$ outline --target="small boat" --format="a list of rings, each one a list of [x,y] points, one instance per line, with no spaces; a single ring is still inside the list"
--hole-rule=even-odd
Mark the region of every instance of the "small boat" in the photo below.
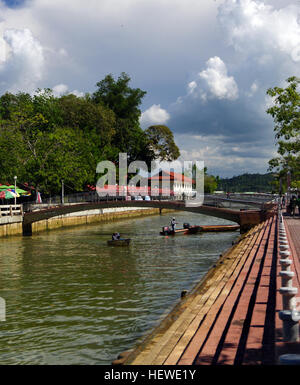
[[[109,246],[129,246],[131,239],[126,239],[120,238],[122,239],[112,240],[108,240],[107,243]]]
[[[183,223],[183,228],[179,229],[175,229],[175,231],[172,230],[169,226],[165,226],[163,227],[161,233],[160,231],[160,235],[165,235],[163,236],[170,235],[180,234],[185,235],[190,234],[194,234],[198,232],[200,226],[191,226],[187,223]]]
[[[184,234],[182,235],[191,234],[195,234],[201,232],[214,232],[235,231],[241,228],[239,225],[208,225],[198,226],[200,225],[191,226],[187,223],[184,223],[182,229],[177,229],[174,231],[168,226],[164,226],[159,234],[164,236],[171,235]]]

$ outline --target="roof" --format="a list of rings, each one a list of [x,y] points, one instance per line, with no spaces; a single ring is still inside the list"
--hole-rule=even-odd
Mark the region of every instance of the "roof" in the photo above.
[[[164,170],[160,172],[152,177],[148,178],[151,180],[169,180],[178,181],[186,183],[190,183],[190,184],[194,183],[194,180],[179,173],[164,171]]]

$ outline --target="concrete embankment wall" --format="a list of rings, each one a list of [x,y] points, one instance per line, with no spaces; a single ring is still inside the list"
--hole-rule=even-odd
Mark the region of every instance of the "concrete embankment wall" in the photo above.
[[[39,221],[32,224],[32,234],[43,231],[65,227],[95,223],[116,220],[124,218],[132,218],[141,216],[159,214],[159,209],[153,208],[113,208],[109,209],[101,209],[78,212],[56,217],[46,220]],[[23,235],[22,222],[17,223],[11,223],[0,225],[0,237],[15,235]]]
[[[22,222],[18,222],[16,223],[12,223],[4,224],[0,225],[0,238],[3,237],[17,235],[22,235]]]

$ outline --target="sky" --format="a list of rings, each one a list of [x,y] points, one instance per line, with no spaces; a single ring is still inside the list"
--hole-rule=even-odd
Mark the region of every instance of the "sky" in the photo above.
[[[131,77],[131,87],[147,91],[141,106],[141,125],[143,129],[155,124],[165,124],[173,131],[175,140],[181,151],[181,160],[204,161],[209,173],[223,177],[230,177],[244,173],[266,173],[268,168],[268,160],[277,155],[273,130],[274,122],[265,110],[274,102],[266,93],[268,87],[285,86],[287,77],[300,75],[300,1],[277,0],[54,0],[0,0],[0,93],[24,91],[33,93],[39,88],[52,88],[55,95],[71,93],[80,96],[96,90],[96,83],[110,73],[116,78],[124,71]]]

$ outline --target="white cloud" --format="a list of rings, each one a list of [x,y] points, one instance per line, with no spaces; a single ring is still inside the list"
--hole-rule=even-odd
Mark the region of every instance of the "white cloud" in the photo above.
[[[40,42],[44,49],[46,72],[41,87],[47,87],[52,84],[66,83],[73,89],[83,89],[87,92],[94,90],[95,84],[110,72],[118,76],[123,70],[134,77],[139,87],[149,92],[158,83],[166,87],[170,85],[178,84],[185,79],[184,71],[194,63],[193,46],[204,53],[208,44],[205,39],[199,40],[198,36],[202,36],[208,32],[211,37],[215,33],[213,24],[217,11],[217,4],[210,0],[187,0],[183,2],[179,0],[89,0],[88,6],[81,0],[29,0],[20,8],[10,9],[0,2],[1,21],[0,26],[0,37],[7,28],[29,29]],[[152,100],[148,105],[165,102]],[[153,20],[161,27],[154,27]],[[149,76],[144,76],[148,72]]]
[[[248,91],[246,91],[246,95],[249,97],[253,97],[256,92],[258,91],[259,87],[256,81],[254,81],[251,85],[250,90]]]
[[[227,75],[227,68],[224,62],[220,58],[216,56],[211,58],[207,61],[207,69],[199,73],[199,78],[204,80],[208,89],[209,97],[213,98],[234,100],[238,98],[238,87],[235,81],[234,77]]]
[[[255,55],[259,59],[264,61],[268,54],[275,51],[289,55],[291,59],[300,46],[300,22],[299,24],[300,8],[298,4],[290,5],[276,10],[272,5],[266,5],[263,1],[247,0],[227,0],[219,7],[219,20],[226,33],[228,41],[239,52]]]
[[[67,85],[63,84],[58,84],[52,88],[54,96],[58,97],[64,95],[68,94],[72,94],[78,97],[83,97],[84,95],[84,93],[77,90],[69,91],[69,87]]]
[[[67,93],[68,89],[68,86],[64,84],[59,84],[55,86],[54,86],[52,90],[53,90],[53,94],[58,97],[62,95]]]
[[[216,56],[209,59],[206,63],[206,69],[199,72],[194,80],[190,81],[187,85],[187,90],[186,95],[178,97],[175,103],[172,104],[172,108],[184,110],[187,105],[196,104],[199,108],[199,104],[209,102],[215,100],[228,100],[233,101],[238,99],[239,95],[238,86],[233,76],[228,76],[228,73],[226,65],[219,57]]]
[[[69,93],[74,95],[78,97],[83,97],[85,95],[84,92],[76,90],[74,90],[70,92]]]
[[[163,125],[167,123],[170,118],[170,115],[165,109],[161,108],[160,104],[155,106],[155,104],[142,113],[140,121],[141,125],[145,128],[152,125],[156,125],[161,124]]]
[[[43,48],[40,43],[32,34],[28,28],[22,30],[14,29],[7,29],[4,33],[3,38],[7,45],[7,55],[1,67],[1,74],[4,78],[9,90],[14,92],[19,91],[33,92],[42,78],[45,66]]]
[[[228,142],[226,137],[221,135],[189,135],[176,134],[175,137],[176,142],[181,144],[185,148],[181,150],[181,161],[204,161],[204,165],[208,168],[208,172],[223,177],[237,175],[254,170],[253,172],[258,172],[263,173],[267,172],[268,164],[268,160],[275,156],[275,149],[265,149],[263,143],[257,143],[249,142],[236,145],[232,142]]]
[[[197,83],[194,81],[190,81],[192,82],[188,83],[188,94],[193,94],[195,90],[197,87]]]
[[[263,152],[273,146],[274,133],[271,118],[266,115],[265,110],[269,102],[265,92],[269,87],[284,86],[284,80],[291,75],[300,76],[300,5],[294,0],[184,0],[89,0],[88,8],[81,0],[31,0],[24,3],[23,7],[10,9],[0,1],[1,22],[0,27],[0,92],[53,87],[58,95],[72,93],[83,95],[79,90],[94,92],[96,83],[109,73],[116,77],[124,70],[132,79],[130,86],[147,91],[142,107],[141,121],[144,128],[152,124],[167,124],[177,135],[182,134],[181,139],[193,135],[202,136],[207,148],[206,157],[221,162],[225,151],[241,158],[250,158],[241,150],[251,148],[253,144]],[[192,147],[183,141],[179,145],[182,152],[189,152]],[[249,169],[258,167],[259,158],[249,161]],[[6,30],[14,32],[6,40],[2,40]],[[18,39],[24,43],[19,51],[17,43]]]

